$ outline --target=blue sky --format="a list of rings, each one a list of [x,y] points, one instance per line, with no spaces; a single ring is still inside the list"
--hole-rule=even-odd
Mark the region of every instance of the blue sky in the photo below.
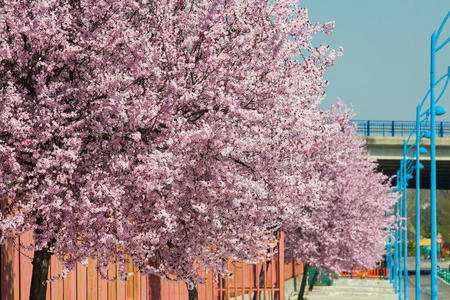
[[[414,120],[416,106],[421,101],[429,87],[430,45],[430,37],[433,30],[437,29],[450,8],[450,0],[302,0],[299,5],[308,8],[311,20],[323,23],[330,20],[336,20],[336,30],[330,37],[323,34],[315,36],[314,45],[329,44],[334,48],[344,46],[344,55],[326,72],[325,77],[330,83],[326,90],[327,96],[321,105],[325,110],[340,97],[344,103],[353,105],[356,119],[387,120]],[[438,53],[436,60],[436,76],[439,77],[447,73],[447,68],[450,64],[450,43]],[[449,112],[438,120],[450,121],[450,87],[439,102]],[[441,33],[441,42],[450,37],[450,19]]]

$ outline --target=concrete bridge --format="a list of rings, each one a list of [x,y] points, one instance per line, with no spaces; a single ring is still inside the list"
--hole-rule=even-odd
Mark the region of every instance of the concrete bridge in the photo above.
[[[400,166],[400,161],[403,157],[403,145],[411,132],[415,127],[415,121],[383,121],[361,120],[352,121],[357,123],[357,129],[359,134],[361,134],[367,143],[367,147],[371,157],[375,158],[379,163],[379,170],[389,176],[395,175]],[[450,189],[450,122],[438,122],[436,125],[436,155],[437,177],[437,189]],[[425,166],[421,171],[421,176],[420,184],[422,188],[429,188],[430,182],[430,159],[429,152],[428,152],[421,154],[421,163]],[[422,139],[422,145],[429,151],[429,147],[430,143],[429,139]],[[415,177],[408,181],[408,188],[415,188]],[[411,138],[410,145],[415,144],[415,138]]]

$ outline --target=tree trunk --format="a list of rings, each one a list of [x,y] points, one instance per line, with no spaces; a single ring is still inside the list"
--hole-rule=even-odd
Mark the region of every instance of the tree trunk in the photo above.
[[[301,285],[297,300],[303,300],[304,296],[305,289],[307,281],[309,265],[308,263],[305,263],[304,267],[304,271],[301,283]]]
[[[46,281],[48,278],[48,272],[50,261],[51,254],[48,250],[48,248],[44,248],[34,252],[34,257],[32,262],[33,266],[32,277],[30,291],[30,300],[45,300],[46,298],[47,285]]]
[[[319,276],[319,273],[316,269],[316,272],[314,274],[310,284],[309,287],[308,291],[312,291],[314,286],[316,283]]]
[[[198,292],[195,286],[194,287],[192,290],[189,290],[189,287],[188,290],[188,294],[189,300],[198,300]],[[188,286],[186,282],[186,284],[187,288]]]

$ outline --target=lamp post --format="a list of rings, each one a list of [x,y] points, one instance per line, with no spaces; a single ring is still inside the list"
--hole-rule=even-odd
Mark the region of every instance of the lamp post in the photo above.
[[[403,249],[404,253],[403,258],[403,267],[404,275],[403,273],[404,295],[404,300],[408,300],[408,278],[407,257],[408,255],[407,250],[407,162],[406,158],[407,144],[408,141],[405,141],[403,147],[403,174],[402,178],[403,184],[403,225],[404,223],[403,232],[404,232],[403,237],[403,245],[404,243]]]
[[[394,285],[395,293],[399,293],[400,296],[400,293],[399,284],[400,280],[399,265],[399,230],[398,232],[399,226],[399,207],[400,203],[398,198],[395,207],[395,225],[394,229],[395,233],[394,248]],[[400,173],[398,170],[396,179],[397,183],[397,191],[401,191],[400,182]]]
[[[420,166],[419,157],[420,149],[419,151],[420,146],[420,142],[419,138],[420,134],[417,132],[421,131],[419,129],[416,133],[416,242],[415,253],[416,257],[415,261],[416,269],[415,274],[416,278],[415,283],[415,292],[416,300],[420,300],[420,193]],[[416,124],[416,128],[421,126]]]
[[[407,263],[408,253],[407,240],[408,242],[407,235],[407,191],[408,181],[413,177],[411,174],[413,170],[412,165],[412,160],[408,159],[407,154],[410,148],[406,147],[409,141],[409,137],[408,139],[404,144],[404,157],[402,166],[403,170],[402,174],[403,190],[403,225],[402,229],[403,233],[403,299],[408,300],[408,268]]]
[[[403,226],[400,220],[400,234],[403,241],[403,251],[403,255],[400,253],[403,257],[403,272],[399,271],[399,300],[401,300],[402,294],[402,282],[403,284],[403,294],[404,300],[408,300],[408,274],[407,259],[408,255],[407,240],[407,192],[408,180],[412,178],[411,174],[413,170],[412,165],[412,160],[408,158],[408,154],[414,146],[408,147],[408,144],[411,138],[414,131],[413,131],[406,140],[403,145],[403,157],[400,163],[400,169],[397,173],[398,179],[397,183],[400,182],[401,194],[401,201],[400,214],[403,221]],[[400,259],[400,265],[402,262]],[[402,207],[403,209],[403,215],[402,212]]]
[[[436,132],[435,128],[436,104],[434,92],[435,86],[435,59],[436,53],[450,41],[450,36],[446,41],[439,45],[438,40],[443,27],[450,15],[449,11],[441,24],[437,32],[435,30],[431,37],[430,74],[430,121],[431,125],[430,132],[431,130],[430,153],[430,187],[431,209],[431,300],[438,300],[437,289],[437,258],[436,235],[437,231],[436,204],[436,167],[435,146]]]
[[[410,167],[404,151],[404,158],[400,162],[400,169],[397,174],[398,174],[398,178],[399,188],[401,192],[401,196],[398,202],[399,203],[397,212],[399,217],[398,225],[399,237],[398,245],[399,249],[398,253],[399,257],[398,264],[398,275],[399,273],[398,284],[399,300],[401,300],[403,295],[404,300],[408,300],[408,284],[407,251],[407,206],[406,202],[407,192],[407,181],[412,177],[410,173],[409,175]],[[408,143],[409,139],[404,143],[404,145]]]
[[[395,291],[399,293],[399,300],[401,300],[402,290],[402,274],[401,265],[403,252],[403,261],[404,265],[403,272],[403,279],[404,299],[407,300],[407,222],[406,218],[407,212],[406,202],[407,192],[407,180],[413,177],[408,173],[409,169],[408,164],[408,153],[412,147],[408,148],[408,142],[415,130],[416,133],[415,151],[416,189],[416,300],[420,299],[420,168],[424,168],[420,162],[420,154],[427,151],[419,145],[422,137],[430,138],[430,182],[431,216],[431,300],[437,300],[437,258],[436,235],[437,230],[436,209],[436,171],[435,140],[436,136],[435,119],[436,115],[441,115],[445,113],[445,109],[436,105],[442,96],[448,86],[450,75],[450,65],[446,74],[436,81],[435,78],[435,57],[437,52],[450,42],[450,37],[440,44],[438,42],[442,30],[450,15],[450,10],[440,25],[438,32],[434,31],[431,37],[430,72],[430,88],[421,103],[417,106],[416,113],[416,127],[405,142],[403,146],[403,159],[401,160],[400,169],[397,173],[397,188],[401,193],[402,198],[397,201],[396,206],[395,247],[394,272],[394,276],[393,280]],[[425,132],[420,132],[421,122],[420,118],[425,115],[425,123],[430,119],[430,130]],[[435,86],[445,78],[447,79],[445,84],[439,96],[435,99]],[[428,95],[430,96],[430,108],[421,115],[421,109]],[[402,205],[404,212],[402,217]],[[402,219],[404,223],[404,227],[402,227]],[[402,238],[404,246],[402,250]]]
[[[420,112],[420,105],[418,105],[416,109],[416,244],[415,251],[416,257],[415,261],[416,267],[415,277],[416,275],[415,286],[415,292],[416,300],[420,300],[420,164],[420,124],[419,120]]]
[[[436,105],[444,93],[448,85],[450,76],[450,66],[447,73],[436,81],[435,78],[435,59],[436,53],[446,45],[450,41],[450,37],[445,40],[442,44],[437,44],[442,30],[450,15],[450,10],[440,25],[438,32],[434,31],[431,36],[430,59],[430,88],[424,98],[416,109],[416,127],[414,131],[416,132],[415,153],[416,167],[415,165],[416,175],[416,272],[416,300],[420,300],[420,168],[424,168],[420,162],[420,153],[426,152],[426,148],[420,147],[422,137],[430,138],[430,170],[431,226],[431,300],[437,300],[437,258],[436,235],[437,230],[436,209],[436,168],[435,145],[436,132],[435,123],[435,116],[444,114],[445,110],[443,107]],[[403,165],[401,163],[401,170],[400,174],[403,173],[404,187],[406,193],[407,162],[405,161],[408,151],[407,144],[412,133],[404,145]],[[430,130],[425,132],[421,132],[421,117],[425,115],[425,123],[430,119]],[[435,99],[435,87],[446,77],[446,82],[439,96]],[[423,113],[421,111],[424,103],[429,94],[430,98],[430,108]],[[407,280],[406,278],[404,288],[405,299],[407,299]],[[405,202],[405,218],[406,216],[406,200]]]
[[[423,133],[420,129],[421,125],[420,117],[425,114],[425,122],[427,122],[430,114],[428,110],[420,116],[420,112],[423,102],[417,108],[417,115],[419,119],[414,130],[410,134],[403,144],[403,157],[400,162],[400,168],[397,172],[397,186],[396,190],[402,192],[396,206],[396,223],[395,242],[394,279],[393,277],[395,292],[399,294],[399,300],[403,299],[408,300],[408,278],[407,253],[408,249],[407,244],[407,193],[408,181],[413,178],[412,173],[423,167],[420,161],[420,153],[427,152],[425,148],[420,146],[421,138],[427,136],[428,132]],[[416,218],[416,225],[419,229],[416,226],[416,263],[420,256],[417,251],[417,245],[420,244],[420,212],[419,213],[419,222]],[[417,173],[416,180],[416,188],[420,188],[420,173]],[[407,147],[415,131],[416,137],[415,143]],[[416,208],[421,209],[416,195]],[[419,289],[416,288],[416,295],[418,292],[420,298],[420,278],[419,281]],[[437,111],[442,112],[445,110],[441,107],[437,106]],[[420,273],[420,261],[418,267]],[[417,238],[417,233],[419,234],[419,238]],[[449,78],[450,72],[447,77]],[[428,92],[425,99],[429,94]],[[416,162],[414,166],[414,161]],[[402,269],[403,262],[403,271]]]
[[[390,283],[394,282],[393,281],[392,270],[393,272],[392,251],[392,227],[390,227],[389,230],[389,234],[387,242],[386,257],[386,262],[388,270],[388,278]],[[391,215],[390,213],[389,216]]]
[[[437,271],[437,267],[436,246],[436,233],[437,229],[436,206],[436,172],[435,149],[435,116],[434,93],[435,67],[435,54],[436,34],[434,31],[431,38],[431,59],[430,82],[430,110],[431,114],[430,119],[431,126],[430,131],[431,131],[430,152],[430,176],[431,180],[430,185],[431,211],[431,300],[437,300]]]
[[[415,274],[416,278],[415,283],[415,299],[420,300],[420,242],[420,169],[424,167],[420,162],[420,154],[428,152],[425,148],[420,146],[421,139],[424,135],[420,129],[421,127],[420,112],[422,107],[423,102],[417,106],[416,111],[416,130],[415,152],[416,162],[415,166],[416,176],[416,234],[415,238],[416,242],[415,249],[415,259],[416,269]],[[429,114],[427,114],[425,120],[425,124],[428,120]]]
[[[401,300],[402,290],[402,280],[403,276],[402,271],[402,257],[403,253],[402,248],[402,215],[401,217],[402,211],[402,200],[404,199],[400,198],[399,199],[397,203],[397,210],[398,222],[397,226],[398,236],[399,238],[397,243],[398,245],[398,259],[397,263],[398,269],[398,286],[399,300]],[[400,188],[401,196],[402,197],[403,193],[402,174],[403,159],[400,163],[401,167],[398,173],[398,183]]]
[[[421,138],[422,137],[420,127],[420,115],[421,105],[418,105],[416,111],[416,158],[416,244],[415,248],[416,260],[415,258],[416,269],[415,276],[416,274],[415,287],[415,294],[416,300],[420,300],[420,246],[420,168],[423,167],[420,162],[420,153],[425,153],[426,149],[420,146]]]
[[[412,173],[414,170],[412,157],[417,157],[416,153],[409,154],[414,147],[416,147],[417,140],[416,138],[416,143],[409,147],[407,147],[415,130],[413,130],[403,145],[403,157],[400,162],[400,169],[397,173],[397,185],[401,192],[401,196],[398,207],[397,206],[400,217],[399,223],[397,227],[400,231],[400,251],[398,251],[400,256],[400,261],[397,261],[399,269],[398,272],[399,275],[398,282],[394,279],[395,289],[397,293],[397,285],[398,283],[399,300],[401,300],[403,294],[404,300],[408,300],[408,272],[407,259],[408,255],[407,238],[407,191],[408,181],[413,177]],[[403,270],[401,270],[401,265],[403,262]]]

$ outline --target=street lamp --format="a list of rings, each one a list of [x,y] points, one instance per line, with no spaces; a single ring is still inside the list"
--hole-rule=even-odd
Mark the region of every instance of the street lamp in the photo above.
[[[430,89],[416,109],[416,127],[414,131],[416,132],[416,138],[415,145],[416,149],[415,153],[416,163],[416,250],[416,290],[415,288],[416,296],[416,300],[420,300],[420,169],[424,167],[420,162],[420,154],[427,152],[426,148],[420,146],[422,138],[431,138],[431,130],[423,132],[421,131],[422,123],[424,123],[426,129],[430,115],[430,109],[428,109],[421,115],[421,110],[424,103],[426,99],[430,93]],[[435,115],[441,115],[445,113],[445,109],[441,106],[435,106]],[[449,81],[450,73],[448,73],[442,77],[435,83],[437,84],[441,81],[446,78],[445,88]],[[423,121],[420,117],[424,117]],[[442,92],[441,94],[438,99],[442,96]]]
[[[415,241],[416,239],[415,252],[415,259],[416,269],[415,276],[416,274],[415,288],[415,292],[416,300],[420,300],[420,244],[420,169],[424,167],[420,162],[420,154],[427,152],[426,148],[420,146],[421,139],[426,134],[421,134],[420,125],[421,125],[420,116],[420,112],[422,105],[422,103],[417,106],[416,115],[416,153],[415,151],[416,157],[416,234]],[[424,122],[428,121],[428,114]]]
[[[408,155],[415,146],[417,147],[417,136],[415,142],[412,146],[408,147],[411,137],[416,129],[411,132],[411,133],[405,141],[403,145],[403,157],[401,161],[401,167],[399,172],[401,185],[402,189],[403,211],[403,216],[404,227],[401,227],[403,234],[403,292],[404,300],[408,300],[408,274],[407,259],[408,255],[407,250],[407,191],[408,181],[413,178],[412,173],[414,169],[413,166],[413,162],[412,158]],[[399,272],[400,276],[399,289],[399,300],[401,300],[402,293],[401,284],[401,272]],[[410,155],[412,156],[416,156],[416,162],[417,160],[417,153]],[[422,151],[427,150],[422,147]]]
[[[415,249],[416,255],[416,289],[415,287],[416,300],[420,300],[420,229],[420,171],[424,166],[420,162],[420,154],[427,152],[426,148],[420,146],[422,138],[431,138],[431,130],[423,132],[420,129],[423,122],[426,129],[430,115],[430,109],[428,109],[421,115],[421,110],[424,103],[426,99],[430,93],[430,89],[417,107],[416,112],[416,144],[416,150],[415,154],[416,158],[416,245]],[[441,115],[445,113],[445,109],[441,106],[435,106],[435,115]],[[447,79],[444,88],[444,90],[447,85],[450,77],[450,73],[448,73],[442,77],[435,83],[437,84],[441,81],[446,78]],[[422,116],[424,116],[424,120],[420,120]],[[442,92],[438,99],[439,100],[443,93]]]
[[[403,233],[403,254],[404,252],[403,259],[403,280],[404,288],[403,290],[404,300],[408,300],[408,278],[407,255],[408,257],[407,248],[407,175],[406,177],[407,171],[407,166],[406,153],[405,153],[407,145],[407,141],[405,141],[404,146],[403,170],[403,174],[402,178],[403,182],[403,219],[404,224]]]
[[[395,248],[394,271],[394,284],[395,292],[401,295],[401,271],[400,273],[401,267],[400,263],[401,261],[401,235],[399,235],[400,223],[400,213],[401,209],[400,207],[401,203],[400,199],[397,199],[395,211],[396,220],[395,225]],[[401,192],[401,188],[400,169],[397,173],[397,190]]]
[[[435,106],[435,115],[438,116],[444,115],[446,112],[446,110],[441,106]]]
[[[399,300],[401,300],[403,294],[405,300],[407,300],[408,294],[408,279],[407,256],[407,192],[408,180],[412,178],[411,174],[413,170],[412,165],[412,160],[406,155],[412,148],[408,148],[407,145],[412,134],[410,136],[404,144],[404,157],[400,162],[400,170],[397,171],[397,190],[401,192],[401,198],[397,201],[396,210],[397,221],[396,228],[395,258],[394,265],[394,284],[395,292],[399,294]],[[402,268],[402,261],[403,263],[403,271]]]
[[[430,153],[430,173],[431,177],[430,184],[431,212],[431,300],[438,300],[437,289],[437,256],[436,237],[437,229],[436,206],[436,168],[435,145],[436,134],[435,129],[435,115],[440,111],[436,111],[436,104],[448,85],[446,84],[439,97],[435,100],[434,90],[436,85],[435,78],[435,59],[436,53],[446,45],[450,40],[450,36],[446,41],[439,45],[438,41],[442,29],[450,15],[450,11],[449,11],[442,22],[437,32],[435,30],[431,36],[430,74],[430,121],[431,125],[430,132],[431,130]],[[448,75],[447,77],[447,84],[448,82]]]
[[[409,151],[415,146],[416,176],[416,300],[420,299],[420,188],[420,169],[424,167],[420,162],[420,153],[427,152],[425,148],[420,146],[420,142],[422,138],[430,138],[430,187],[431,209],[431,300],[437,300],[437,277],[436,216],[436,169],[435,146],[436,131],[435,124],[435,117],[445,113],[445,109],[441,106],[436,105],[444,93],[448,85],[450,77],[450,67],[449,65],[447,73],[436,81],[435,78],[435,56],[437,52],[450,42],[450,37],[445,40],[442,44],[438,45],[438,40],[442,30],[450,15],[450,10],[442,22],[437,32],[435,30],[431,37],[430,84],[430,88],[421,103],[417,106],[416,115],[416,127],[405,142],[403,150],[403,158],[401,161],[400,169],[397,173],[397,188],[402,192],[404,215],[404,247],[403,252],[407,251],[406,191],[407,185],[407,180],[412,177],[407,171],[412,171],[407,164],[413,160],[407,160]],[[399,236],[397,231],[402,229],[400,217],[402,210],[402,201],[397,201],[396,208],[395,252],[394,269],[394,281],[395,293],[399,292],[399,300],[401,300],[402,291],[401,252],[402,230]],[[404,288],[404,299],[407,300],[407,255],[404,255]],[[447,79],[439,96],[435,99],[434,89],[443,79]],[[423,132],[421,130],[421,117],[424,117],[425,124],[430,120],[430,130]],[[430,108],[421,114],[422,107],[429,94],[430,98]],[[415,130],[416,134],[416,140],[414,145],[408,148],[408,143]]]
[[[395,246],[400,245],[396,250],[396,254],[394,264],[394,282],[395,292],[399,294],[399,300],[403,297],[406,300],[408,299],[408,281],[407,252],[407,191],[408,181],[413,178],[412,174],[414,170],[414,156],[417,163],[418,153],[426,152],[425,148],[419,146],[421,145],[416,142],[421,140],[416,137],[416,141],[412,146],[408,147],[410,141],[413,134],[417,129],[417,126],[411,133],[405,141],[403,145],[403,157],[400,162],[400,170],[397,171],[397,188],[401,193],[401,199],[398,201],[396,215],[402,218],[397,222],[396,231],[396,242]],[[411,153],[415,146],[416,148],[416,153]],[[400,235],[398,238],[397,230],[400,229]],[[419,163],[418,166],[423,168],[423,165]],[[403,261],[403,272],[401,265]],[[398,260],[398,256],[400,256],[400,261]]]
[[[431,217],[432,234],[431,241],[434,254],[432,254],[432,280],[431,285],[432,295],[432,299],[437,299],[437,280],[436,239],[436,173],[435,150],[435,116],[439,116],[445,114],[445,110],[442,106],[436,105],[444,93],[448,85],[450,77],[450,66],[447,68],[448,72],[436,81],[434,81],[434,54],[447,43],[449,39],[436,49],[436,43],[437,39],[434,31],[432,38],[431,45],[431,65],[430,88],[421,102],[417,107],[416,116],[416,300],[420,300],[420,168],[424,168],[420,161],[420,153],[425,153],[427,150],[420,146],[421,138],[432,138],[430,150],[431,177],[430,192],[432,200],[431,208],[432,212]],[[434,87],[446,78],[445,84],[439,96],[434,101]],[[423,133],[419,130],[423,121],[426,125],[430,117],[430,125],[431,129]],[[421,114],[422,107],[428,96],[430,94],[430,108]],[[450,14],[450,11],[441,24],[437,35],[438,37],[442,28]],[[425,120],[421,121],[421,116],[425,116]],[[434,227],[434,236],[433,234]]]

